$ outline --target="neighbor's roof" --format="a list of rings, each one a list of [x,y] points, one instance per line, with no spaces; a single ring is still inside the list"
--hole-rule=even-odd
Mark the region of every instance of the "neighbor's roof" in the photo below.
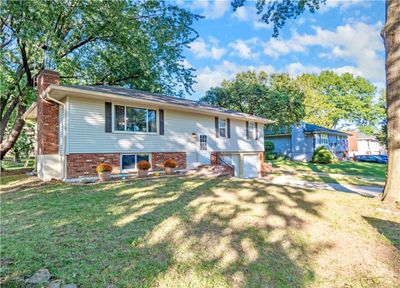
[[[117,86],[94,86],[72,85],[50,85],[47,89],[45,94],[50,94],[52,98],[59,100],[68,95],[78,95],[82,97],[87,97],[94,96],[97,98],[113,99],[117,98],[127,100],[135,100],[136,102],[149,103],[162,107],[168,107],[191,112],[207,114],[220,115],[235,118],[245,119],[259,122],[260,123],[269,124],[274,123],[274,121],[267,119],[236,111],[210,105],[191,100],[154,93],[133,89],[125,88]]]
[[[324,133],[336,134],[346,136],[348,136],[348,134],[344,132],[332,129],[327,128],[320,126],[308,123],[304,123],[305,125],[304,132],[313,133],[319,132]]]
[[[372,140],[379,141],[376,138],[376,137],[362,133],[363,132],[355,132],[356,136],[357,139],[360,140]]]

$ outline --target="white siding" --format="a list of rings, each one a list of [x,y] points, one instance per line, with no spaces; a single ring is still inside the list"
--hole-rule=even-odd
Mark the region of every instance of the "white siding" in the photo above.
[[[164,109],[164,117],[165,135],[151,134],[139,134],[118,132],[110,133],[105,133],[105,106],[104,101],[74,97],[69,97],[67,122],[68,121],[67,153],[96,153],[141,152],[159,152],[198,151],[199,142],[198,138],[200,134],[206,134],[208,137],[208,146],[210,151],[263,151],[263,125],[258,123],[259,136],[259,140],[246,140],[246,122],[238,120],[231,119],[231,138],[215,138],[215,121],[213,116],[204,115],[166,109]],[[124,103],[112,103],[117,104],[134,105],[132,101]],[[192,140],[192,133],[197,133],[197,140]],[[145,107],[148,108],[157,108],[155,107]]]

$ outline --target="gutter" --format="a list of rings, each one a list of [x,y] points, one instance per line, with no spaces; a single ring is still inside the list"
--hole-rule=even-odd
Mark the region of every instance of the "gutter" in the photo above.
[[[66,160],[66,144],[67,146],[66,139],[66,114],[67,110],[66,107],[66,103],[64,103],[58,100],[51,97],[48,91],[44,95],[44,99],[46,100],[50,100],[58,104],[63,106],[64,115],[63,120],[63,129],[62,134],[63,132],[63,138],[62,165],[63,169],[62,170],[62,180],[65,180],[66,178],[67,161]]]

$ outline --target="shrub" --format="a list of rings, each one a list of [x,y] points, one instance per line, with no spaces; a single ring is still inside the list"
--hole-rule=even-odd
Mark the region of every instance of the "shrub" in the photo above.
[[[106,163],[103,163],[99,164],[96,168],[96,172],[100,173],[107,172],[111,172],[113,169],[111,165]]]
[[[149,162],[146,160],[141,160],[143,161],[139,161],[137,165],[138,167],[138,169],[143,170],[149,170],[151,166]]]
[[[270,141],[266,141],[264,142],[264,146],[265,154],[268,155],[273,155],[273,150],[274,152],[275,147],[274,143]]]
[[[333,154],[324,146],[319,146],[315,151],[313,155],[312,160],[313,163],[324,164],[329,164],[333,163],[334,159]]]
[[[177,162],[176,161],[172,159],[170,159],[166,160],[163,164],[164,164],[164,167],[169,168],[175,168],[177,166]]]

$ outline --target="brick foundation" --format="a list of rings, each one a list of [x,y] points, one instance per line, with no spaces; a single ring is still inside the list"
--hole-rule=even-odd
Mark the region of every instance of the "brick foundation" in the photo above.
[[[73,154],[67,155],[67,178],[77,178],[83,176],[97,176],[96,168],[99,164],[103,163],[107,163],[113,166],[113,173],[120,173],[120,154],[118,153],[105,154],[101,153],[94,154]]]
[[[152,162],[152,169],[155,170],[162,170],[163,168],[163,162],[167,160],[172,159],[176,161],[177,165],[176,169],[186,169],[186,152],[155,152],[150,154],[152,154],[151,160]]]
[[[211,165],[218,165],[220,164],[219,161],[220,163],[219,158],[221,153],[219,152],[211,152],[210,159]]]
[[[113,166],[113,174],[116,174],[120,173],[120,153],[92,153],[88,154],[73,154],[67,155],[67,179],[83,177],[97,176],[96,168],[99,164],[103,163],[107,163]],[[176,169],[186,169],[186,152],[155,152],[151,154],[151,160],[152,170],[164,170],[162,165],[165,160],[172,159],[177,161],[177,165]]]

